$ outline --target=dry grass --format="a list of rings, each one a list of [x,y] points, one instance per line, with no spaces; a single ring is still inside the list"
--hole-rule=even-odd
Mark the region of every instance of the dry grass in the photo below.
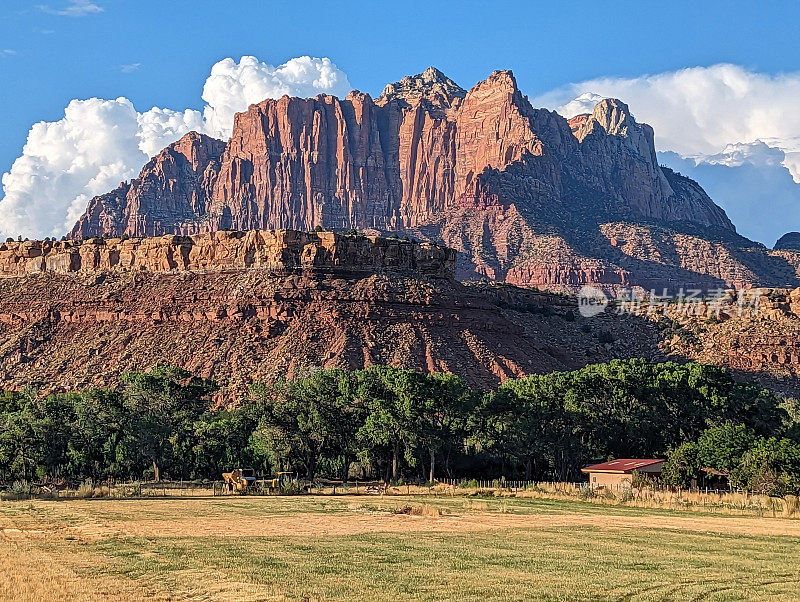
[[[437,497],[497,497],[501,498],[574,500],[607,506],[621,506],[637,508],[676,510],[741,516],[794,517],[800,510],[800,503],[795,495],[779,498],[741,493],[717,493],[698,491],[640,490],[635,489],[611,490],[605,489],[593,490],[570,483],[544,482],[522,488],[509,488],[467,487],[439,484],[432,487],[409,485],[389,487],[386,493],[390,496],[413,495],[431,495]]]
[[[385,496],[482,497],[537,499],[576,500],[608,506],[621,506],[641,508],[679,510],[745,516],[793,517],[800,511],[800,503],[795,495],[779,498],[739,493],[717,493],[697,491],[641,490],[634,489],[612,490],[605,489],[593,490],[572,483],[542,482],[522,488],[455,486],[441,483],[431,486],[407,485],[386,487]],[[103,498],[127,499],[131,498],[204,497],[213,495],[213,486],[193,486],[189,488],[174,488],[150,485],[120,484],[113,487],[84,485],[75,490],[67,490],[39,496],[39,499],[80,499]],[[368,491],[364,484],[356,485],[352,483],[346,485],[328,486],[313,491],[319,495],[337,495],[364,494]],[[0,500],[26,500],[32,498],[27,493],[19,495],[10,492],[0,493]]]
[[[580,500],[592,503],[611,506],[624,506],[634,508],[662,509],[724,514],[742,516],[754,516],[793,517],[800,508],[796,495],[780,498],[740,493],[717,493],[696,491],[645,490],[631,489],[613,490],[603,489],[593,490],[570,483],[540,483],[520,490],[498,489],[476,490],[452,488],[451,495],[489,495],[499,497],[538,499]]]
[[[542,498],[390,497],[341,496],[336,498],[302,497],[123,500],[98,499],[0,503],[0,597],[36,600],[73,599],[368,599],[617,599],[658,600],[681,599],[793,599],[800,593],[800,521],[667,511]]]

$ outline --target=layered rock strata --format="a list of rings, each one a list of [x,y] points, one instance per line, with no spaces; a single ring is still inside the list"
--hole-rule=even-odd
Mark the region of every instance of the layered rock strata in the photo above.
[[[336,234],[332,232],[280,231],[222,231],[192,236],[169,235],[151,238],[94,238],[81,241],[37,241],[0,243],[0,276],[19,276],[38,273],[54,273],[120,271],[172,271],[203,270],[210,271],[243,268],[260,268],[279,271],[301,269],[359,271],[409,271],[425,276],[452,278],[455,271],[456,251],[434,244],[374,236]]]
[[[115,384],[124,371],[149,369],[157,363],[176,364],[219,383],[219,403],[236,403],[247,395],[250,383],[288,377],[316,366],[358,368],[378,363],[459,374],[475,386],[494,387],[507,377],[575,368],[591,361],[604,361],[619,355],[646,355],[655,348],[653,336],[641,333],[638,319],[612,322],[624,332],[619,338],[638,342],[639,347],[610,350],[596,337],[604,321],[586,330],[577,328],[572,300],[504,285],[465,285],[450,279],[404,270],[385,270],[372,273],[339,265],[341,269],[274,270],[237,268],[194,270],[143,270],[98,269],[65,273],[47,272],[0,279],[0,388],[19,389],[32,384],[45,392]]]
[[[755,289],[739,312],[734,292],[687,307],[674,303],[627,311],[614,304],[602,315],[584,319],[578,312],[575,299],[498,283],[461,283],[453,279],[455,257],[451,249],[393,239],[289,231],[267,232],[255,231],[134,239],[91,239],[80,243],[46,242],[5,243],[0,252],[0,388],[18,389],[32,384],[46,391],[113,385],[124,371],[174,363],[220,383],[219,403],[235,403],[247,394],[249,383],[289,376],[316,366],[359,368],[378,363],[459,374],[476,386],[492,388],[508,377],[574,368],[619,357],[695,360],[722,365],[780,391],[800,395],[800,289]],[[619,237],[617,245],[631,244]]]
[[[370,229],[408,233],[458,249],[460,278],[486,277],[524,285],[573,290],[587,283],[607,287],[689,284],[794,286],[795,281],[775,281],[782,262],[766,255],[766,248],[738,236],[726,215],[695,182],[657,164],[652,127],[638,123],[620,100],[604,99],[588,114],[567,120],[553,112],[532,107],[509,71],[497,71],[468,91],[432,68],[388,86],[376,100],[356,90],[343,99],[331,97],[267,99],[236,115],[231,139],[224,143],[193,132],[155,156],[136,179],[92,200],[69,236],[77,239],[97,236],[191,234],[229,229]],[[602,225],[619,222],[640,226],[646,237],[659,228],[720,243],[736,257],[745,249],[752,262],[731,263],[710,252],[699,258],[691,254],[664,261],[655,256],[630,256],[599,232]]]

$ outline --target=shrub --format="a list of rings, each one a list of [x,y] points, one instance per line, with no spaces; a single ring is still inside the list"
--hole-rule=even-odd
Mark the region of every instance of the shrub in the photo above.
[[[298,481],[293,481],[282,484],[278,489],[277,492],[278,495],[300,495],[308,492]]]
[[[612,501],[616,500],[616,495],[609,489],[603,488],[596,491],[596,496],[600,498],[605,500]]]
[[[641,490],[648,489],[652,489],[654,485],[653,480],[643,473],[639,471],[633,471],[631,476],[630,487]]]
[[[784,516],[789,517],[793,516],[797,511],[800,506],[800,498],[796,495],[788,495],[784,497]]]
[[[13,482],[10,489],[10,493],[14,496],[26,496],[31,494],[32,488],[31,484],[24,480],[19,480]]]
[[[738,466],[731,473],[731,482],[746,491],[772,496],[779,496],[796,495],[800,494],[800,445],[788,439],[761,438],[746,452]]]

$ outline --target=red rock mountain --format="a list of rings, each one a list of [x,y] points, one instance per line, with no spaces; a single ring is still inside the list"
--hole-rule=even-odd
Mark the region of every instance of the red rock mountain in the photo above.
[[[670,284],[675,286],[794,285],[797,279],[794,263],[738,236],[726,215],[696,183],[657,164],[652,127],[637,123],[625,103],[610,99],[601,101],[591,114],[568,120],[551,111],[533,108],[509,71],[497,71],[467,92],[434,68],[389,85],[377,99],[354,90],[344,100],[332,96],[268,99],[235,116],[232,138],[226,143],[192,132],[162,151],[145,166],[138,178],[92,200],[70,234],[72,238],[127,235],[193,234],[225,229],[365,229],[411,233],[418,237],[442,242],[460,251],[458,274],[461,278],[486,277],[518,284],[570,289],[589,283],[610,287]],[[700,241],[686,252],[686,236]]]
[[[221,403],[237,403],[253,381],[269,382],[312,366],[360,368],[378,363],[461,374],[476,386],[492,387],[508,377],[573,368],[618,356],[662,357],[656,347],[657,333],[635,316],[602,316],[586,328],[579,328],[573,299],[496,283],[460,283],[453,279],[455,252],[444,247],[392,238],[317,232],[277,231],[219,232],[198,235],[0,243],[0,388],[17,390],[33,384],[46,392],[115,384],[122,373],[163,363],[176,364],[219,383]],[[597,337],[607,328],[636,343],[636,347],[620,346],[612,353]]]
[[[219,232],[198,235],[0,243],[0,388],[18,390],[32,385],[44,392],[114,385],[125,371],[148,369],[159,363],[175,364],[220,383],[219,403],[238,403],[254,381],[270,382],[313,366],[360,368],[378,363],[459,374],[476,386],[493,388],[506,378],[574,368],[615,358],[643,357],[653,361],[690,359],[730,367],[736,374],[792,396],[800,395],[800,289],[758,289],[741,308],[736,294],[693,305],[691,312],[674,303],[651,312],[646,305],[630,312],[607,311],[590,319],[579,315],[576,299],[495,282],[463,283],[453,280],[455,253],[446,247],[391,238],[318,232],[275,231]]]

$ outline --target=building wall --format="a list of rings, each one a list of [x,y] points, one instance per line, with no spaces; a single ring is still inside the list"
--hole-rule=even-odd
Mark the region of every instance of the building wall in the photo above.
[[[589,471],[589,483],[592,488],[608,487],[615,488],[619,488],[625,486],[629,486],[632,478],[632,472],[624,473],[617,473],[597,471]],[[665,461],[661,461],[635,470],[650,478],[656,478],[660,477]]]
[[[620,487],[624,484],[630,485],[631,474],[617,473],[589,472],[589,483],[592,488],[608,487]]]

